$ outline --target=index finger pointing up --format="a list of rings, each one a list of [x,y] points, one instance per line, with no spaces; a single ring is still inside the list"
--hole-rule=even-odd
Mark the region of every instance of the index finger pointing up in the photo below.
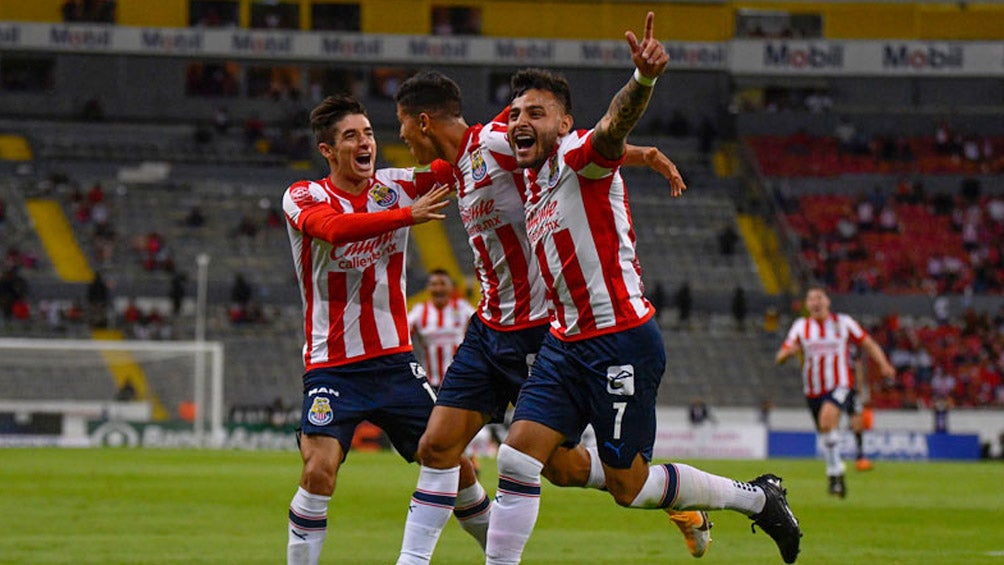
[[[647,13],[644,37],[647,41],[653,38],[654,15],[651,11]]]

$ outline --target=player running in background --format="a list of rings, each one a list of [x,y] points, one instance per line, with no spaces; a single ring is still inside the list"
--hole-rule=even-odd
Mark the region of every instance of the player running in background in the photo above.
[[[449,187],[417,189],[412,169],[375,169],[376,142],[363,105],[349,96],[326,97],[312,112],[310,118],[320,154],[326,159],[332,173],[321,180],[296,182],[285,191],[282,202],[304,309],[304,364],[301,433],[298,437],[303,463],[300,483],[289,507],[287,562],[291,564],[317,564],[327,530],[327,512],[338,472],[350,448],[355,428],[364,418],[383,428],[398,452],[411,462],[436,397],[412,351],[405,297],[405,254],[411,225],[442,219]],[[465,458],[460,481],[467,486],[475,481],[473,469]]]
[[[819,437],[823,447],[829,494],[846,497],[845,466],[840,456],[840,434],[839,427],[841,412],[845,410],[855,386],[849,353],[849,344],[856,344],[877,364],[883,377],[893,377],[895,371],[881,348],[851,316],[830,312],[830,297],[822,286],[812,286],[807,289],[805,304],[808,315],[795,320],[775,357],[775,363],[781,364],[800,351],[803,357],[802,366],[803,389]]]
[[[498,455],[499,483],[489,527],[486,564],[518,564],[539,512],[541,469],[557,448],[567,441],[576,442],[588,423],[595,430],[607,488],[619,505],[635,508],[734,509],[748,516],[775,540],[786,563],[795,562],[802,533],[786,502],[779,477],[765,474],[748,483],[716,476],[682,464],[650,465],[656,428],[656,393],[665,369],[665,349],[652,307],[644,297],[625,187],[619,171],[625,152],[625,140],[647,106],[656,80],[664,71],[669,59],[662,44],[653,38],[654,13],[648,13],[642,42],[629,30],[626,35],[636,72],[615,97],[594,130],[573,131],[568,83],[560,76],[541,70],[520,71],[511,78],[512,97],[508,119],[508,138],[525,178],[523,194],[530,243],[550,292],[553,313],[551,327],[518,399],[510,432]]]
[[[414,305],[408,315],[409,326],[424,353],[425,366],[430,384],[437,390],[440,388],[445,373],[462,341],[469,321],[475,309],[464,299],[456,295],[455,283],[446,270],[436,269],[429,273],[426,288],[429,296],[427,300]]]
[[[459,455],[486,422],[502,417],[509,402],[514,402],[548,327],[546,289],[527,239],[523,206],[517,185],[523,183],[506,137],[505,124],[496,120],[488,124],[468,126],[461,114],[461,93],[456,83],[438,72],[420,73],[403,83],[396,97],[402,137],[419,163],[428,164],[445,180],[457,179],[458,206],[475,258],[475,269],[483,295],[466,337],[448,371],[418,454],[422,469],[407,519],[399,564],[428,562],[451,509],[447,499],[433,497],[428,493],[445,493],[451,497]],[[602,488],[605,480],[596,452],[580,448],[559,450],[543,472],[556,485]],[[691,553],[700,557],[708,548],[710,524],[701,513],[683,512],[670,516],[685,535]],[[672,195],[679,196],[686,187],[675,166],[657,148],[631,148],[636,164],[647,164],[671,180]],[[455,513],[462,523],[474,519],[486,527],[491,504],[481,491],[466,494],[462,488],[455,499]]]

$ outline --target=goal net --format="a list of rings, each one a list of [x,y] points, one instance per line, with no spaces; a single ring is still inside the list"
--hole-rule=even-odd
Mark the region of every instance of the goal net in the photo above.
[[[173,430],[176,446],[216,446],[224,435],[223,417],[224,348],[221,342],[171,341],[123,341],[7,338],[0,340],[0,445],[138,445],[147,426],[157,426],[162,438],[166,430]]]

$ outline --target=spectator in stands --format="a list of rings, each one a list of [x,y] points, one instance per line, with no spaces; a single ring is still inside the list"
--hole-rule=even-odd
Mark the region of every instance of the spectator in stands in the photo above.
[[[699,126],[697,134],[699,138],[699,149],[706,162],[710,162],[711,155],[714,149],[714,145],[718,135],[718,129],[710,117],[705,116]]]
[[[186,292],[186,287],[187,277],[185,273],[179,271],[174,273],[171,278],[168,294],[171,304],[171,312],[172,316],[176,317],[180,314]]]
[[[88,320],[92,327],[103,328],[108,326],[108,317],[107,313],[110,302],[110,289],[102,274],[98,271],[87,288]]]
[[[28,283],[19,273],[19,269],[15,267],[10,267],[5,269],[0,277],[0,315],[5,320],[10,320],[14,319],[14,310],[15,304],[26,299],[28,294]]]
[[[745,321],[748,311],[747,301],[745,291],[741,286],[737,286],[734,291],[731,306],[734,319],[736,323],[736,329],[739,331],[745,331]]]
[[[693,426],[700,426],[707,422],[715,423],[716,420],[705,402],[703,398],[697,397],[692,400],[688,408],[688,419],[692,427]]]
[[[688,281],[684,281],[677,290],[674,301],[674,305],[678,311],[678,319],[681,326],[686,327],[689,325],[690,316],[693,303],[690,286]]]
[[[127,402],[135,400],[137,397],[137,392],[132,382],[132,379],[127,378],[122,383],[117,390],[114,399],[121,402]]]
[[[889,233],[899,231],[899,221],[896,213],[892,205],[883,207],[879,214],[879,227],[881,231]]]
[[[239,322],[246,321],[248,317],[248,309],[253,297],[253,289],[242,273],[237,273],[231,287],[230,298],[231,302],[230,319],[233,322]]]
[[[185,226],[193,228],[201,228],[205,223],[205,217],[201,209],[198,205],[193,205],[183,221]]]
[[[222,106],[218,106],[214,111],[213,120],[213,125],[217,133],[221,135],[225,135],[228,133],[230,125],[230,120],[228,112],[226,108]]]
[[[717,236],[719,252],[722,256],[730,257],[734,255],[736,246],[739,240],[739,236],[731,222],[722,227]]]

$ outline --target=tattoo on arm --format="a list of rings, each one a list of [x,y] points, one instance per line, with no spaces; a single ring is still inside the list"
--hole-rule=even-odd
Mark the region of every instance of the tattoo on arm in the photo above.
[[[614,96],[606,113],[595,128],[592,141],[593,147],[603,156],[610,159],[615,159],[623,155],[627,136],[636,124],[646,109],[652,93],[653,88],[641,85],[630,78],[628,83]]]

